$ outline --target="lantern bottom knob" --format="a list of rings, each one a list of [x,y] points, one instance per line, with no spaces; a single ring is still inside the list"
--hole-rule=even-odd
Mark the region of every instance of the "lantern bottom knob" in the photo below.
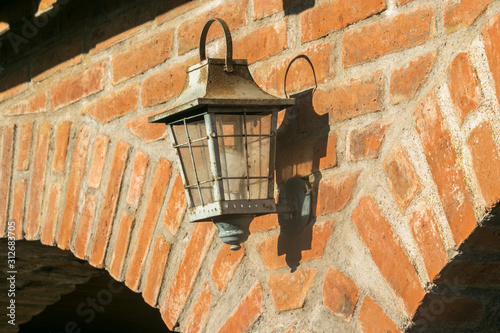
[[[231,245],[229,250],[236,251],[242,248],[240,244],[247,240],[250,233],[249,230],[249,226],[254,217],[245,215],[243,216],[236,216],[228,217],[216,220],[214,222],[217,227],[219,231],[219,238],[225,243]]]

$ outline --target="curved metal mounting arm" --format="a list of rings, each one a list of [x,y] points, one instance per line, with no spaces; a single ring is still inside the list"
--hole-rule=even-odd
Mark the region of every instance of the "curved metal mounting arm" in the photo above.
[[[200,36],[199,47],[199,53],[200,61],[206,60],[206,40],[209,29],[213,22],[218,22],[221,26],[224,32],[226,44],[225,71],[229,72],[233,72],[233,57],[232,59],[233,52],[233,48],[232,39],[231,35],[230,30],[227,24],[224,20],[217,18],[210,18],[205,24],[203,28],[202,32]]]

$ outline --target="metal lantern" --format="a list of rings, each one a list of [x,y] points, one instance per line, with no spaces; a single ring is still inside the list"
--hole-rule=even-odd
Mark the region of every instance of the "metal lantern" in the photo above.
[[[235,250],[249,237],[248,226],[255,216],[277,212],[274,197],[274,164],[276,140],[277,112],[282,109],[295,104],[295,98],[278,98],[261,90],[251,77],[246,60],[232,58],[232,41],[228,25],[221,19],[209,19],[201,32],[199,49],[200,63],[188,68],[188,75],[182,94],[171,109],[149,118],[150,122],[162,123],[166,124],[181,167],[181,172],[188,203],[188,214],[191,222],[212,221],[217,225],[221,239]],[[219,22],[225,34],[226,54],[225,59],[206,58],[205,47],[208,30],[213,22]]]

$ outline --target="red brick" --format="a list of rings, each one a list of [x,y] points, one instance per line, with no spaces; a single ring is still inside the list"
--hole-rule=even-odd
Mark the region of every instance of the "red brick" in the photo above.
[[[129,48],[125,51],[116,55],[112,61],[113,85],[142,73],[160,64],[170,57],[171,55],[173,39],[173,33],[172,29],[152,37],[139,44]]]
[[[405,152],[399,146],[393,148],[385,158],[383,164],[383,169],[386,173],[389,186],[400,209],[401,209],[403,212],[420,187],[416,173]]]
[[[263,311],[263,297],[261,284],[257,281],[247,293],[231,316],[227,319],[222,327],[217,333],[243,333],[248,332],[256,320],[259,318]]]
[[[497,99],[500,103],[500,58],[497,56],[500,52],[500,14],[497,14],[488,21],[485,25],[482,30],[482,34],[484,38],[485,48],[485,52],[487,56],[490,70],[494,79],[497,97]]]
[[[189,316],[186,320],[183,327],[183,333],[201,333],[205,327],[208,321],[210,312],[210,307],[211,301],[213,297],[210,291],[208,284],[206,283],[203,288]]]
[[[66,40],[59,45],[49,48],[47,52],[45,52],[38,56],[33,61],[33,69],[32,69],[34,76],[32,79],[33,82],[39,82],[48,78],[68,68],[81,63],[84,45],[83,37],[78,36],[70,40]]]
[[[64,170],[65,162],[66,157],[70,131],[72,122],[70,121],[66,121],[59,123],[56,133],[56,142],[53,162],[52,167],[54,171],[61,172]]]
[[[51,97],[51,108],[55,110],[75,102],[85,97],[100,91],[104,89],[105,67],[105,63],[101,62],[94,65],[88,69],[63,80],[53,86],[50,93]]]
[[[500,199],[500,161],[498,155],[498,151],[490,127],[487,123],[483,123],[472,131],[468,139],[468,144],[471,151],[474,169],[480,186],[483,197],[486,203],[486,209],[491,210]]]
[[[284,2],[281,0],[254,0],[254,20],[262,19],[262,18],[273,14],[290,8],[304,1],[302,0],[289,0]]]
[[[47,98],[46,94],[43,92],[37,94],[14,105],[7,110],[3,112],[3,115],[9,116],[14,115],[21,115],[38,113],[42,113],[46,111],[46,104]]]
[[[57,1],[58,0],[41,0],[39,3],[38,8],[38,12],[41,12],[46,10],[47,9],[51,8]]]
[[[333,221],[328,221],[321,224],[316,224],[313,226],[307,226],[308,229],[312,228],[312,233],[304,232],[304,235],[300,235],[293,237],[287,237],[288,242],[285,242],[284,239],[279,240],[279,236],[270,237],[259,245],[258,250],[263,260],[267,270],[273,270],[287,266],[287,262],[284,254],[288,252],[287,244],[291,244],[296,249],[299,244],[307,243],[310,245],[302,250],[300,261],[301,263],[320,258],[323,256],[325,246],[333,230],[334,226]]]
[[[88,180],[88,186],[95,189],[99,188],[101,180],[107,152],[108,147],[110,140],[106,135],[99,134],[95,140],[94,149],[92,157],[90,166],[90,170]]]
[[[357,170],[355,171],[349,172],[326,178],[322,178],[318,186],[317,202],[316,207],[315,216],[319,216],[333,212],[339,211],[343,209],[351,199],[353,190],[357,182],[357,180],[362,170]]]
[[[96,210],[96,206],[95,197],[91,195],[86,194],[83,208],[77,225],[77,229],[76,233],[74,237],[74,255],[81,259],[86,259],[86,255],[88,244],[92,231],[92,224],[94,220]]]
[[[179,95],[184,87],[184,85],[186,78],[186,66],[183,62],[182,64],[177,64],[162,71],[154,74],[144,79],[142,86],[141,94],[142,106],[147,107],[157,105],[173,99]]]
[[[448,261],[448,256],[431,210],[424,203],[419,203],[411,215],[410,224],[414,237],[418,245],[418,247],[423,258],[430,281],[433,281]]]
[[[82,113],[87,114],[101,123],[104,124],[129,113],[137,108],[138,104],[139,84],[132,84],[120,89],[116,90],[109,94],[100,98],[93,102],[85,105],[83,108]]]
[[[426,293],[420,284],[417,274],[409,259],[406,255],[387,220],[383,217],[373,198],[369,196],[361,198],[357,207],[353,212],[352,219],[363,241],[369,249],[373,260],[380,270],[383,276],[392,287],[397,295],[402,298],[410,315],[414,314],[418,305]]]
[[[10,193],[10,188],[12,171],[14,136],[14,125],[3,126],[2,133],[2,142],[0,160],[0,193]],[[9,202],[9,195],[0,195],[0,232],[1,236],[5,236],[5,231],[7,216],[7,210]]]
[[[87,159],[92,132],[91,128],[85,125],[81,127],[78,135],[70,173],[66,195],[64,208],[63,212],[57,237],[57,241],[58,247],[65,250],[69,249],[69,244],[74,228],[75,217],[78,210],[80,192],[82,188],[82,183],[86,170]]]
[[[169,230],[171,234],[175,235],[181,222],[182,222],[185,212],[187,208],[187,202],[185,194],[184,186],[182,180],[182,178],[179,173],[175,180],[165,213],[164,220],[164,224],[167,230]]]
[[[493,0],[462,0],[458,1],[448,0],[444,12],[444,24],[447,34],[451,33],[465,27],[472,25],[478,17],[484,13],[487,7]]]
[[[12,217],[10,221],[15,222],[15,226],[14,231],[15,239],[18,240],[23,238],[23,226],[25,203],[25,198],[27,182],[25,178],[16,182],[14,186],[14,194],[12,212]]]
[[[151,257],[149,270],[146,279],[142,295],[144,299],[147,303],[153,307],[157,306],[157,299],[159,294],[160,288],[163,278],[164,272],[166,265],[168,255],[170,248],[170,243],[166,242],[162,237],[158,236],[155,241],[153,252]]]
[[[272,24],[264,26],[242,37],[235,39],[234,44],[234,57],[238,59],[247,59],[248,63],[251,64],[257,61],[267,59],[270,57],[279,53],[287,48],[287,27],[286,20],[281,20]]]
[[[214,224],[209,222],[202,222],[196,224],[186,248],[173,280],[160,308],[161,315],[168,328],[171,329],[175,326],[182,311],[190,295],[201,266],[212,241],[215,230]]]
[[[197,48],[199,44],[199,38],[203,27],[207,20],[213,17],[221,18],[227,23],[231,31],[238,29],[246,24],[246,18],[247,0],[236,0],[217,7],[208,12],[196,16],[195,18],[185,21],[179,26],[177,39],[179,43],[178,50],[178,54],[181,55],[186,53],[192,49]],[[216,22],[207,35],[207,43],[223,35],[222,29],[221,29]]]
[[[426,5],[384,20],[376,22],[348,32],[344,35],[342,43],[343,48],[342,53],[342,60],[344,68],[357,64],[367,62],[387,54],[414,47],[423,44],[434,37],[434,15],[433,6]]]
[[[450,138],[444,127],[444,120],[442,116],[434,94],[430,93],[417,107],[414,113],[416,120],[416,128],[420,136],[426,158],[438,190],[442,205],[456,243],[460,245],[476,226],[476,222],[472,204],[467,192],[463,176],[460,169],[457,164],[457,157]]]
[[[390,92],[391,96],[391,104],[397,104],[412,99],[423,85],[427,82],[434,65],[437,53],[435,51],[414,59],[404,66],[396,69],[391,72]]]
[[[282,311],[300,308],[302,307],[316,274],[316,268],[309,269],[297,270],[292,273],[286,273],[269,276],[268,283],[271,295],[277,311]]]
[[[349,134],[349,152],[348,159],[351,161],[357,161],[367,159],[372,159],[377,158],[380,149],[388,129],[392,123],[392,119],[390,120],[372,122],[368,125],[361,128],[353,129]]]
[[[346,27],[354,23],[365,19],[375,14],[382,12],[387,8],[384,0],[354,0],[348,1],[338,0],[334,0],[321,5],[317,5],[301,14],[302,37],[301,42],[303,43],[323,37],[329,33]]]
[[[307,176],[318,170],[330,168],[337,164],[336,149],[337,135],[331,132],[329,135],[313,136],[297,141],[291,142],[280,142],[276,154],[276,181],[280,183],[294,177],[302,177]]]
[[[60,185],[56,183],[51,183],[48,192],[48,199],[47,199],[45,220],[42,228],[41,235],[41,239],[42,244],[53,246],[55,237],[55,229],[56,229],[59,210],[59,201]]]
[[[397,328],[397,326],[390,318],[370,296],[366,296],[364,300],[359,314],[358,321],[364,333],[372,333],[383,332],[390,333],[403,332]]]
[[[350,322],[352,316],[359,298],[359,290],[351,280],[339,271],[329,267],[324,279],[322,289],[323,303],[332,313],[348,322]]]
[[[453,102],[455,106],[455,112],[459,120],[459,124],[461,124],[468,113],[475,110],[479,105],[481,101],[479,90],[479,84],[475,76],[474,71],[470,63],[466,53],[459,53],[448,68],[448,85]]]
[[[32,140],[33,124],[27,122],[22,125],[20,133],[19,144],[19,152],[17,162],[17,170],[28,170],[30,153],[31,149]]]
[[[343,83],[327,88],[319,88],[315,93],[313,97],[313,104],[316,111],[319,115],[329,113],[332,120],[338,122],[360,116],[366,114],[383,110],[384,80],[381,72],[377,72],[372,75],[363,77],[359,79],[353,79]]]
[[[230,246],[225,243],[219,252],[215,261],[210,271],[215,284],[219,292],[223,292],[226,288],[231,279],[242,260],[245,253],[243,246],[239,251],[233,251],[229,249]]]
[[[104,259],[109,241],[112,224],[114,219],[124,172],[126,165],[128,155],[129,145],[119,140],[116,145],[106,188],[102,201],[103,203],[97,223],[96,229],[91,251],[89,257],[89,263],[96,267],[103,267]]]
[[[125,126],[130,130],[130,132],[141,139],[147,143],[163,139],[168,136],[167,126],[162,123],[149,123],[148,118],[159,113],[160,112],[154,112],[152,113],[144,114],[128,121]]]
[[[287,84],[286,88],[288,94],[310,88],[315,86],[315,76],[318,84],[324,83],[327,78],[332,75],[333,70],[330,66],[330,55],[332,47],[332,43],[321,43],[303,49],[292,56],[280,57],[276,60],[269,61],[262,64],[257,64],[253,72],[253,78],[261,88],[268,92],[276,95],[280,95],[284,94],[284,83],[286,71],[292,60],[299,55],[306,55],[314,66],[314,73],[310,64],[304,59],[297,59],[291,66],[287,75]]]
[[[139,230],[138,242],[135,244],[128,270],[126,278],[126,285],[133,290],[137,290],[138,289],[142,268],[153,233],[160,211],[164,198],[167,186],[169,182],[171,173],[171,164],[166,159],[161,158],[158,163],[154,174],[145,212],[142,223]]]
[[[264,215],[257,217],[255,217],[253,221],[251,223],[249,229],[250,233],[252,233],[262,231],[268,231],[276,228],[279,226],[277,216],[279,215],[275,214],[266,214],[268,215]]]
[[[129,187],[126,202],[136,208],[137,208],[142,193],[142,189],[149,160],[148,156],[138,149],[135,154],[133,168],[131,177],[129,183]]]
[[[124,260],[128,250],[130,239],[132,227],[133,227],[134,217],[130,215],[126,212],[122,212],[120,220],[119,227],[111,260],[111,265],[109,269],[109,272],[112,277],[119,281],[123,281],[121,277],[123,266]]]
[[[27,65],[11,71],[5,74],[2,74],[2,78],[0,81],[0,102],[10,98],[23,92],[28,88],[28,83],[30,80],[28,70],[29,70]]]
[[[31,179],[28,211],[27,214],[26,233],[25,237],[29,240],[33,239],[37,236],[39,231],[40,219],[42,212],[41,208],[42,204],[43,190],[45,182],[45,176],[51,133],[51,125],[48,123],[42,123],[39,127],[37,141],[35,151],[33,167],[33,171]]]

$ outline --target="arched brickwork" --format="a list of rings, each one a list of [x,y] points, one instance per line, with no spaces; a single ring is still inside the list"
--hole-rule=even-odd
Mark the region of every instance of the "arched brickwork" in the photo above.
[[[167,6],[161,1],[115,4],[110,0],[98,4],[110,11],[101,17],[89,1],[88,10],[66,10],[82,3],[76,0],[50,4],[59,7],[57,42],[49,38],[56,28],[48,23],[14,53],[9,33],[22,33],[22,22],[3,33],[1,87],[0,194],[0,224],[3,233],[8,220],[17,222],[16,236],[69,250],[95,267],[103,268],[134,291],[141,292],[147,304],[158,307],[167,326],[182,332],[369,332],[406,330],[433,281],[500,198],[499,124],[500,54],[500,2],[463,0],[291,1],[272,0],[190,1]],[[299,106],[282,112],[278,140],[276,180],[279,184],[291,177],[303,177],[311,183],[314,197],[312,224],[293,240],[281,234],[275,216],[260,217],[251,224],[251,235],[241,251],[230,252],[216,236],[215,227],[209,223],[189,224],[184,217],[186,202],[165,126],[146,123],[148,116],[166,110],[179,94],[184,84],[186,67],[196,62],[197,37],[203,23],[213,15],[225,19],[232,30],[237,58],[248,58],[254,78],[264,90],[283,96],[283,78],[288,63],[299,54],[307,55],[314,66],[318,87],[306,61],[295,61],[287,80],[287,89],[298,98]],[[222,41],[214,28],[207,53],[222,53]],[[445,325],[459,325],[462,318],[448,317]]]

